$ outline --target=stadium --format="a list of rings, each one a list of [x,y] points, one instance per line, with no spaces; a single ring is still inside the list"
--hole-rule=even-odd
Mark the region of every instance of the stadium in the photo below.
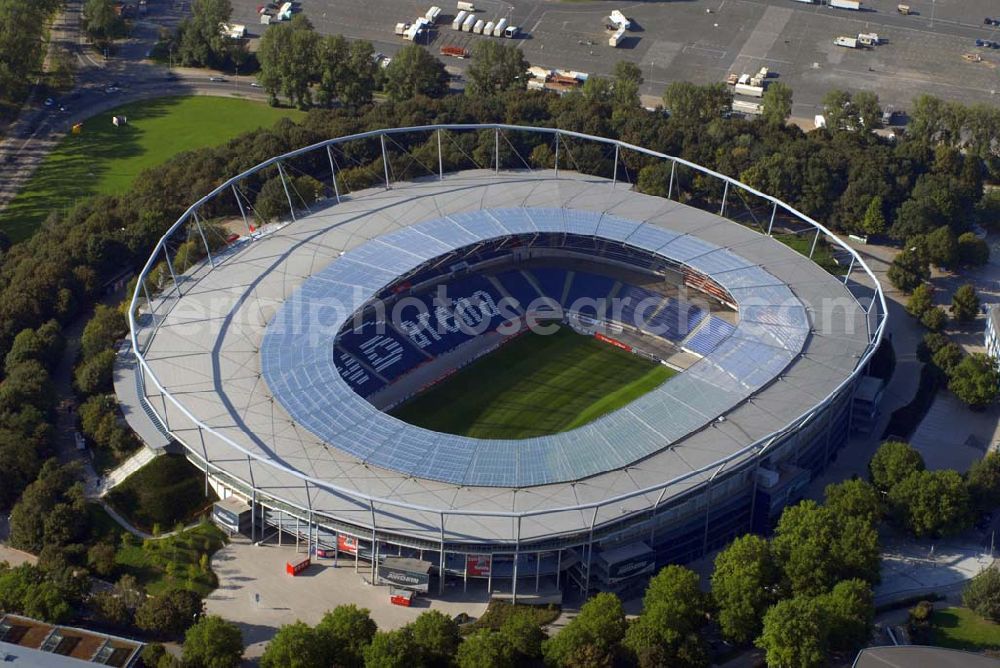
[[[877,410],[877,384],[864,372],[885,328],[886,308],[879,283],[859,255],[815,221],[748,186],[680,159],[617,141],[554,129],[499,125],[461,125],[390,129],[338,138],[273,158],[231,178],[189,208],[160,242],[142,271],[129,312],[138,399],[123,409],[144,415],[198,467],[220,498],[215,520],[256,540],[278,531],[305,543],[309,553],[371,573],[371,579],[440,594],[448,586],[479,586],[504,597],[551,596],[568,589],[627,591],[665,563],[691,561],[750,530],[764,530]],[[341,164],[353,142],[378,147],[381,184],[344,193]],[[276,223],[258,218],[247,183],[266,170],[277,175],[289,208]],[[625,153],[667,165],[666,198],[639,193],[630,181]],[[494,144],[489,160],[444,170],[448,145],[470,135]],[[208,225],[224,198],[238,205],[246,233],[216,244]],[[307,207],[294,178],[307,165],[326,190]],[[394,168],[432,156],[436,142],[437,170],[393,180]],[[571,169],[587,148],[604,159],[609,175]],[[554,165],[539,168],[520,156],[541,143],[554,150]],[[681,187],[709,183],[715,198],[695,197]],[[804,253],[778,240],[778,228],[803,240]],[[812,261],[819,248],[836,258],[832,270]]]

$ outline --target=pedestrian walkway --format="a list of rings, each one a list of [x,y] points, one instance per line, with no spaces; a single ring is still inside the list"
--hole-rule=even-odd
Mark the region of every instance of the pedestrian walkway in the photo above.
[[[998,424],[997,418],[998,412],[996,406],[981,412],[974,412],[947,390],[941,390],[930,409],[915,431],[910,440],[911,445],[920,452],[929,470],[954,469],[964,474],[975,461],[983,457],[994,440]]]
[[[102,498],[112,489],[123,482],[127,478],[161,454],[163,450],[153,450],[143,445],[139,450],[114,469],[104,476],[93,480],[89,479],[85,495],[89,498]]]

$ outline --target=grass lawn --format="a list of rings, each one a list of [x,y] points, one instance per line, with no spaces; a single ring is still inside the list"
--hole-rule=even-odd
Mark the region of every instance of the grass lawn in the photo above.
[[[120,514],[135,526],[147,532],[153,532],[154,525],[158,524],[162,532],[170,531],[178,523],[187,524],[195,518],[209,505],[218,499],[210,487],[207,498],[205,494],[204,475],[181,455],[163,455],[154,459],[112,490],[107,497],[107,502]]]
[[[561,613],[561,608],[553,605],[543,606],[536,606],[519,604],[515,605],[500,600],[491,600],[488,605],[483,615],[467,627],[463,628],[463,632],[470,633],[482,628],[497,630],[511,617],[516,613],[528,614],[540,626],[545,626],[555,621]]]
[[[1000,650],[1000,625],[982,618],[967,608],[959,607],[951,607],[933,611],[931,619],[931,645],[970,651]]]
[[[207,522],[169,537],[144,541],[133,537],[123,540],[124,530],[97,504],[88,504],[88,513],[95,542],[103,541],[113,544],[116,548],[115,561],[116,571],[110,579],[114,580],[125,574],[133,575],[146,589],[149,594],[155,595],[172,588],[186,588],[196,592],[203,597],[216,588],[218,583],[216,575],[208,568],[203,570],[200,562],[203,554],[208,555],[208,559],[225,544],[225,534],[213,525]]]
[[[15,241],[23,240],[34,232],[51,210],[63,210],[72,206],[78,199],[102,193],[125,192],[142,170],[158,165],[182,151],[221,144],[242,133],[262,127],[269,127],[282,117],[300,118],[302,111],[274,108],[262,103],[232,98],[189,96],[161,98],[129,104],[86,120],[81,135],[67,135],[44,160],[26,187],[0,214],[0,228]],[[125,115],[129,121],[125,127],[115,128],[111,121],[112,115]]]
[[[494,353],[472,364],[394,411],[394,415],[412,424],[433,430],[478,438],[525,438],[556,433],[576,428],[624,405],[661,384],[677,372],[586,336],[579,335],[567,328],[560,328],[556,333],[548,336],[530,333],[521,336]]]

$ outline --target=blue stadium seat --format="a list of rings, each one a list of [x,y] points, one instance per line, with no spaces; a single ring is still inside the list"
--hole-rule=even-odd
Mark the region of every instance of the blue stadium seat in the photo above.
[[[341,349],[359,360],[363,360],[366,364],[387,380],[391,381],[412,369],[427,359],[410,343],[391,328],[369,321],[356,328],[351,327],[342,331],[336,340]]]
[[[528,272],[533,276],[543,294],[558,303],[562,303],[562,298],[565,288],[567,274],[567,270],[556,268],[541,267],[532,269]]]
[[[528,281],[522,272],[518,270],[513,270],[499,274],[495,277],[509,294],[517,301],[518,309],[523,312],[524,309],[533,302],[541,298],[539,293]]]
[[[698,330],[684,343],[684,347],[694,353],[705,356],[712,352],[718,345],[735,331],[735,327],[726,321],[714,316],[710,316],[705,324]]]
[[[606,299],[615,283],[615,280],[608,277],[577,271],[574,275],[564,305],[568,309],[577,310],[582,305],[576,301],[581,299],[586,306],[581,310],[588,315],[593,315],[594,311],[593,300],[602,300]]]

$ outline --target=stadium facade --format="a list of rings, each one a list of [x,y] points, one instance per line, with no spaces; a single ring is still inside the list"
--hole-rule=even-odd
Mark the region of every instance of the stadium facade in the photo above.
[[[565,131],[500,125],[399,128],[336,139],[274,158],[227,181],[192,206],[165,235],[143,270],[129,313],[139,406],[206,474],[206,482],[228,501],[221,520],[257,539],[279,528],[315,553],[360,566],[399,556],[431,563],[435,591],[477,580],[514,597],[578,586],[581,591],[629,589],[664,563],[690,561],[750,530],[763,530],[836,455],[851,433],[855,391],[885,328],[886,312],[880,285],[860,257],[821,225],[771,197],[696,165],[629,144]],[[400,421],[385,412],[426,385],[516,336],[532,317],[555,318],[682,371],[627,405],[572,431],[524,439],[476,439],[428,431]],[[337,162],[352,141],[381,144],[384,184],[344,195]],[[495,135],[495,165],[445,173],[441,146],[468,132]],[[277,173],[290,207],[286,221],[259,225],[245,184],[264,169]],[[392,182],[391,162],[416,158],[386,149],[421,134],[438,145],[438,167],[426,178]],[[622,178],[625,151],[670,164],[666,198],[640,194]],[[516,132],[553,143],[555,169],[513,169],[499,157]],[[205,235],[214,202],[235,197],[248,233],[223,248]],[[296,206],[295,169],[316,155],[330,159],[324,177],[331,197],[307,207]],[[566,171],[571,142],[614,154],[611,178]],[[680,170],[718,186],[719,210],[710,212],[682,203]],[[805,239],[806,255],[773,238],[779,230]],[[833,274],[811,260],[820,247],[837,261]],[[393,320],[384,315],[406,298],[416,311]],[[205,247],[204,260],[180,261],[193,245]],[[443,308],[430,294],[448,287],[454,299]],[[607,297],[625,305],[612,315],[599,306]],[[645,299],[652,315],[637,320],[635,304]]]

